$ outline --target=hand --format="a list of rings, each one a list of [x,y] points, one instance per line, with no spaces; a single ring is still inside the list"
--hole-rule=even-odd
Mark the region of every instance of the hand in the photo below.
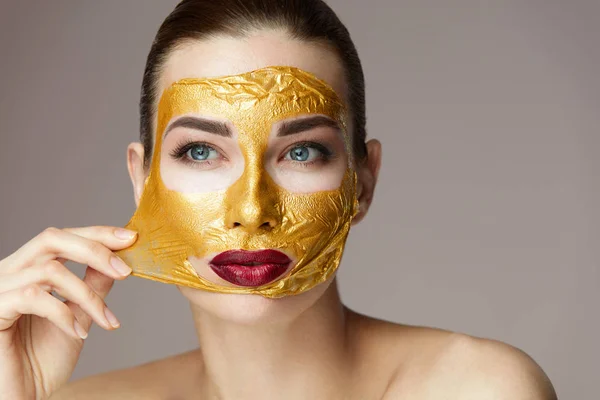
[[[125,279],[132,271],[112,251],[129,247],[135,242],[136,234],[121,228],[104,226],[59,229],[48,228],[5,259],[0,260],[0,398],[13,400],[46,399],[69,379],[75,367],[92,320],[108,331],[118,328],[120,324],[112,312],[106,307],[104,300],[115,280]],[[80,279],[63,265],[68,259],[88,266],[84,280]],[[50,293],[54,291],[67,300],[63,302]]]

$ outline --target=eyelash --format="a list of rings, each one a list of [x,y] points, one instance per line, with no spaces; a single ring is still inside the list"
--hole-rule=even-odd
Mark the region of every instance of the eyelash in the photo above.
[[[299,147],[306,147],[315,149],[320,152],[320,156],[316,159],[312,161],[308,162],[304,162],[292,160],[286,160],[302,167],[310,167],[317,163],[322,162],[326,163],[331,160],[334,156],[333,152],[329,148],[322,144],[316,142],[308,141],[295,143],[287,148],[285,152],[283,157],[286,157],[292,149]]]
[[[174,159],[178,160],[185,163],[185,164],[197,167],[202,165],[203,166],[210,166],[214,160],[195,161],[188,158],[186,153],[191,149],[197,146],[205,146],[210,149],[219,152],[220,158],[224,158],[221,151],[217,148],[205,142],[183,140],[177,144],[175,148],[170,152],[170,156]]]
[[[172,158],[193,166],[206,165],[210,166],[214,160],[195,161],[191,160],[187,157],[187,152],[191,149],[197,146],[205,146],[212,150],[216,150],[223,159],[222,153],[219,149],[205,142],[183,140],[177,144],[175,148],[169,153]],[[334,158],[334,153],[329,148],[322,144],[310,141],[305,141],[296,143],[295,143],[287,148],[282,159],[293,149],[299,147],[306,147],[318,150],[321,154],[319,158],[310,162],[303,162],[292,160],[286,160],[302,167],[309,167],[318,162],[327,162]]]

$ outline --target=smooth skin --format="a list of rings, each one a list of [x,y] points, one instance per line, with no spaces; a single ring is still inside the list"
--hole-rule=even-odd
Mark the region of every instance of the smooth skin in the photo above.
[[[115,279],[123,279],[110,266],[111,251],[129,246],[135,239],[118,239],[109,226],[69,230],[49,229],[0,263],[0,396],[9,393],[8,399],[82,399],[237,399],[358,399],[555,400],[556,396],[549,380],[539,366],[523,352],[507,344],[437,329],[397,324],[368,317],[352,311],[341,303],[335,278],[300,295],[277,299],[265,299],[260,296],[219,294],[179,287],[179,291],[189,300],[200,347],[190,352],[136,367],[91,377],[65,385],[74,368],[83,343],[73,326],[76,318],[86,332],[92,320],[108,329],[103,300]],[[347,90],[341,65],[328,47],[290,39],[284,31],[261,30],[245,38],[222,37],[186,43],[170,56],[159,81],[159,92],[178,79],[236,74],[271,65],[290,65],[309,71],[326,81],[345,99]],[[375,139],[367,143],[368,161],[357,166],[360,211],[354,222],[359,222],[367,212],[371,203],[381,162],[381,144]],[[133,142],[128,149],[128,166],[135,198],[139,202],[147,172],[143,167],[143,145]],[[67,258],[90,266],[83,282],[72,276],[61,264]],[[70,301],[64,305],[47,293],[53,288]],[[260,224],[259,220],[242,223]]]

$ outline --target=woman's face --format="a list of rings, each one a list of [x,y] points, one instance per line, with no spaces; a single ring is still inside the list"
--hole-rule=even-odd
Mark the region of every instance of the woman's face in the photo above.
[[[330,85],[342,100],[346,103],[346,88],[343,69],[333,52],[319,45],[288,39],[283,32],[262,31],[245,38],[233,38],[225,37],[202,41],[191,41],[180,47],[169,56],[160,79],[157,93],[161,93],[175,82],[187,78],[208,78],[236,75],[274,65],[295,67],[311,73]],[[170,121],[171,128],[162,133],[162,144],[160,148],[160,173],[163,183],[168,189],[182,193],[207,193],[225,190],[241,179],[248,164],[248,158],[244,156],[248,141],[244,141],[238,125],[227,116],[211,114],[188,114],[177,119],[185,123],[174,124]],[[333,120],[315,115],[303,115],[275,121],[265,139],[266,147],[261,155],[263,168],[277,185],[292,193],[313,193],[334,190],[340,186],[349,163],[348,140]],[[283,314],[289,318],[307,308],[319,298],[331,283],[331,279],[302,294],[273,300],[257,295],[221,294],[181,287],[181,292],[198,308],[223,318],[249,322],[282,317],[282,308],[287,310]],[[269,212],[248,212],[245,198],[241,198],[226,219],[231,227],[252,233],[278,223]],[[200,276],[220,286],[252,285],[251,281],[233,277],[211,266],[211,261],[216,254],[207,254],[203,257],[190,257],[189,262]],[[285,253],[291,261],[279,274],[283,275],[294,267],[296,260],[295,254],[284,249],[272,249]],[[136,183],[138,198],[144,183]],[[352,127],[348,124],[348,132],[352,132]],[[281,134],[286,131],[292,134]]]

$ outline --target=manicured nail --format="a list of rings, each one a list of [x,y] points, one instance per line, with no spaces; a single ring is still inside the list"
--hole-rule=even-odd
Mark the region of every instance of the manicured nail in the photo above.
[[[118,228],[114,230],[114,235],[118,238],[122,240],[129,240],[133,238],[137,235],[137,232],[136,232],[122,228]]]
[[[107,319],[112,326],[114,328],[118,328],[120,325],[120,323],[114,314],[107,308],[105,308],[104,312]]]
[[[132,269],[128,266],[127,266],[123,260],[116,256],[112,256],[110,262],[111,265],[120,275],[124,276],[128,276],[132,271]]]
[[[76,319],[74,323],[74,328],[77,335],[82,339],[86,339],[88,336],[88,334],[79,323]]]

